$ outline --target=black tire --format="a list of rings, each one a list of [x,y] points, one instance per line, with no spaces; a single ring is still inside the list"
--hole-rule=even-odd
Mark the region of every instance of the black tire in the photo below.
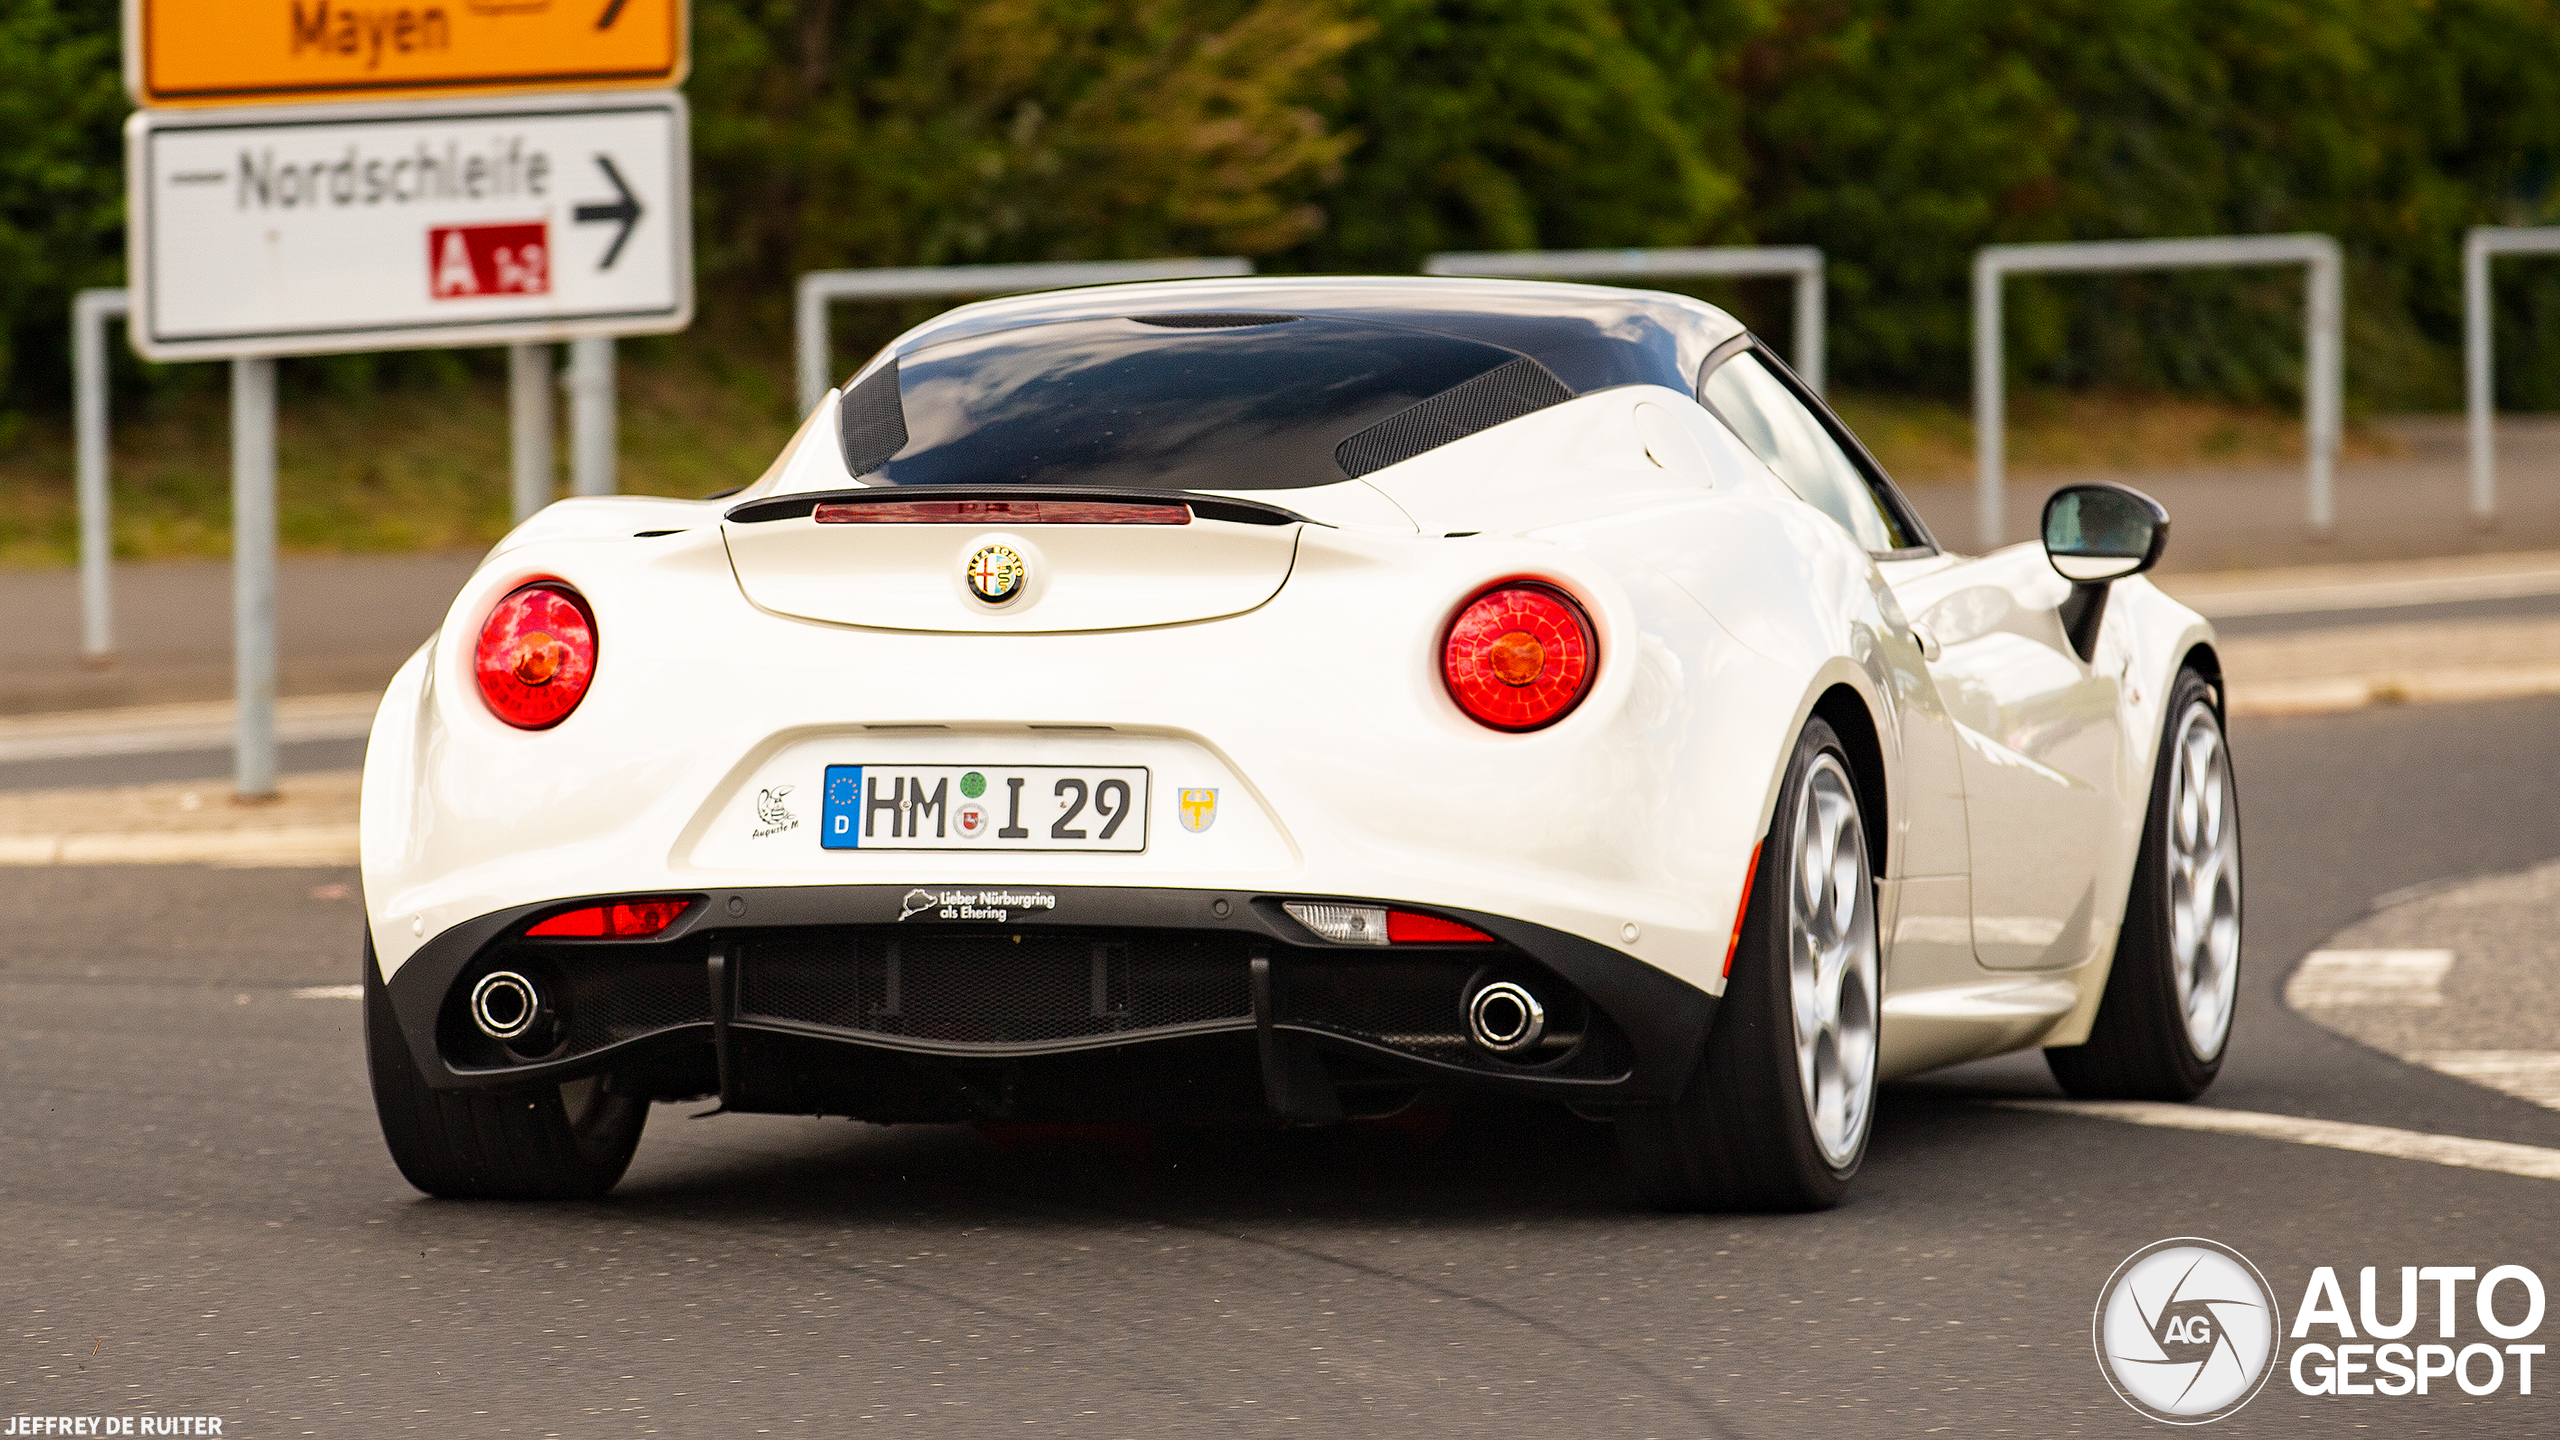
[[[2138,856],[2114,959],[2089,1037],[2082,1045],[2046,1049],[2048,1067],[2067,1094],[2077,1098],[2189,1101],[2212,1084],[2229,1049],[2240,959],[2240,822],[2233,776],[2214,688],[2194,670],[2182,670],[2169,698]],[[2227,863],[2217,867],[2208,885],[2217,918],[2228,904],[2228,960],[2214,960],[2215,945],[2190,953],[2202,957],[2182,967],[2177,919],[2182,894],[2200,868],[2182,859],[2195,842],[2183,842],[2173,787],[2201,795],[2193,780],[2177,774],[2182,739],[2198,731],[2208,732],[2219,756],[2210,781],[2219,794],[2219,836],[2227,834]],[[2218,1040],[2199,1042],[2188,1002],[2208,974],[2220,1004]],[[2190,908],[2189,934],[2218,937],[2221,919],[2199,927]]]
[[[403,1177],[426,1194],[455,1199],[582,1199],[603,1196],[621,1179],[636,1149],[648,1112],[647,1098],[616,1093],[610,1075],[514,1091],[436,1091],[426,1086],[392,1010],[369,935],[363,948],[367,1058],[375,1104],[385,1142]]]
[[[1818,769],[1824,795],[1837,794],[1835,781],[1849,785],[1851,820],[1857,821],[1853,768],[1830,725],[1816,718],[1799,738],[1754,875],[1732,971],[1701,1059],[1681,1100],[1621,1116],[1615,1128],[1636,1193],[1649,1205],[1674,1210],[1795,1211],[1826,1209],[1839,1203],[1862,1163],[1875,1107],[1875,1046],[1881,974],[1874,929],[1875,886],[1861,822],[1855,825],[1852,931],[1862,924],[1866,961],[1861,1007],[1863,1075],[1853,1086],[1857,1117],[1853,1143],[1844,1128],[1845,1155],[1826,1158],[1804,1098],[1791,978],[1791,888],[1797,884],[1799,824]]]

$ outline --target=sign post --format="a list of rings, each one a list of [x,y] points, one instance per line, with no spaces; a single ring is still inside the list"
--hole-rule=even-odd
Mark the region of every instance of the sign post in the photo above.
[[[235,709],[235,790],[242,800],[260,800],[276,794],[276,751],[274,723],[278,668],[275,628],[276,491],[275,402],[276,362],[271,356],[234,358],[231,389]]]
[[[239,798],[261,800],[275,793],[275,357],[294,354],[449,346],[510,346],[515,506],[520,519],[550,493],[550,345],[572,342],[586,388],[608,387],[578,405],[581,492],[611,485],[611,338],[684,329],[693,311],[687,107],[676,91],[689,65],[686,0],[384,0],[125,0],[125,81],[140,109],[126,122],[130,341],[147,360],[232,360],[236,765]]]

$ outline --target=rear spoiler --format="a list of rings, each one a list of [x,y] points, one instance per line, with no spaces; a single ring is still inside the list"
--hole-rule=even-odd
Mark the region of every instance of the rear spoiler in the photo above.
[[[1321,523],[1282,507],[1261,502],[1182,491],[1021,486],[965,486],[933,485],[859,487],[776,495],[741,504],[725,511],[724,520],[741,524],[810,517],[820,504],[911,503],[922,501],[1059,501],[1113,504],[1152,503],[1185,506],[1198,517],[1225,522],[1268,526]]]

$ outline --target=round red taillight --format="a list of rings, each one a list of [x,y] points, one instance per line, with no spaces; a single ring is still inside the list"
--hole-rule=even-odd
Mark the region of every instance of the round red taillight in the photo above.
[[[525,729],[542,729],[557,724],[579,705],[593,677],[597,648],[593,618],[582,597],[560,581],[543,581],[521,586],[499,602],[481,628],[474,665],[479,688],[492,713],[508,724]]]
[[[1582,608],[1561,592],[1541,584],[1513,582],[1484,593],[1462,609],[1450,627],[1444,649],[1444,676],[1453,699],[1471,718],[1496,729],[1522,732],[1550,724],[1570,711],[1585,694],[1596,664],[1596,643]]]

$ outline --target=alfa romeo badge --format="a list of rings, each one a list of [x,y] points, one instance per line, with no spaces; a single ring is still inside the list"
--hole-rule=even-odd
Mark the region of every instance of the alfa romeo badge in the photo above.
[[[1003,604],[1014,598],[1020,591],[1028,574],[1022,557],[1014,550],[1000,543],[981,546],[970,558],[965,571],[968,586],[977,597],[990,604]]]

